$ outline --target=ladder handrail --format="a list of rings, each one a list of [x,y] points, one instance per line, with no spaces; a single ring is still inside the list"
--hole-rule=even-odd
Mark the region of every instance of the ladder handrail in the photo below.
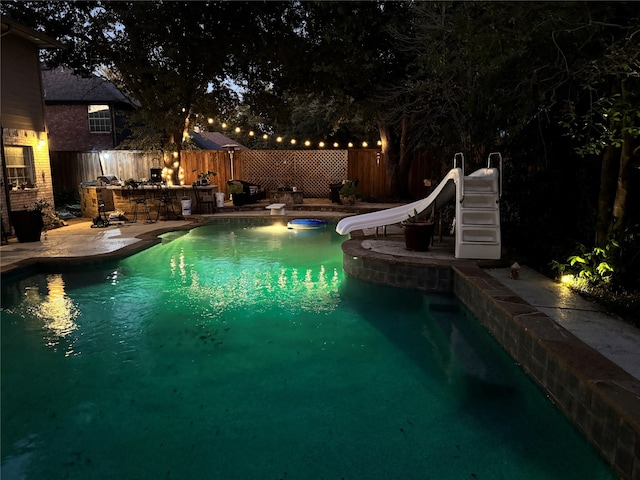
[[[489,154],[487,168],[491,168],[491,162],[492,156],[497,155],[499,158],[499,166],[498,170],[499,174],[499,198],[503,197],[502,196],[502,192],[503,188],[502,189],[503,174],[502,176],[503,170],[503,161],[502,156],[500,152],[493,152]]]
[[[462,152],[459,152],[454,155],[454,168],[457,168],[457,160],[459,156],[461,159],[461,169],[460,184],[461,188],[460,192],[460,203],[462,203],[464,199],[464,178],[465,174],[464,169],[465,166],[464,155]]]

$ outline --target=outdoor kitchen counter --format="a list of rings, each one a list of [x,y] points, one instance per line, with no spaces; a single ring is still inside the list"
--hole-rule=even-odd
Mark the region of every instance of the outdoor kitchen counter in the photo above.
[[[187,198],[191,200],[193,206],[196,202],[194,186],[169,186],[141,185],[136,188],[109,185],[111,186],[82,186],[81,203],[83,217],[94,218],[98,215],[99,202],[103,200],[107,212],[112,211],[122,211],[127,218],[132,216],[135,209],[136,201],[144,199],[151,217],[155,219],[161,200],[163,191],[167,191],[172,201],[175,212],[180,213],[181,209],[181,200]],[[218,191],[218,185],[196,186],[202,195],[211,196]]]

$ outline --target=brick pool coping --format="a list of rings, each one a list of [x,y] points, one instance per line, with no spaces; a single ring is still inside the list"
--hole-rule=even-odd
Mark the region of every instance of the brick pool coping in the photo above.
[[[342,244],[344,270],[350,276],[368,282],[429,292],[452,293],[466,306],[489,332],[596,448],[623,479],[640,480],[640,381],[521,298],[471,260],[401,256],[376,252],[362,246],[363,237],[354,236]]]

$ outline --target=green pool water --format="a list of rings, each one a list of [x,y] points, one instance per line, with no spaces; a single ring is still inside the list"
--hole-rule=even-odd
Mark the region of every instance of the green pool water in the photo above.
[[[616,476],[582,437],[453,297],[375,286],[344,277],[340,242],[332,227],[299,233],[285,228],[212,225],[163,236],[163,243],[122,261],[98,268],[15,278],[2,283],[1,358],[1,447],[3,480],[134,479],[612,479]]]

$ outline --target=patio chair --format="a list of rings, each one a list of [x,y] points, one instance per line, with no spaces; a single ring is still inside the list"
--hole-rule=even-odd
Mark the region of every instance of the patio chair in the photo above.
[[[213,195],[203,195],[197,186],[193,186],[194,190],[196,202],[196,211],[201,214],[204,213],[203,208],[206,207],[207,209],[207,213],[215,213],[215,203]]]

